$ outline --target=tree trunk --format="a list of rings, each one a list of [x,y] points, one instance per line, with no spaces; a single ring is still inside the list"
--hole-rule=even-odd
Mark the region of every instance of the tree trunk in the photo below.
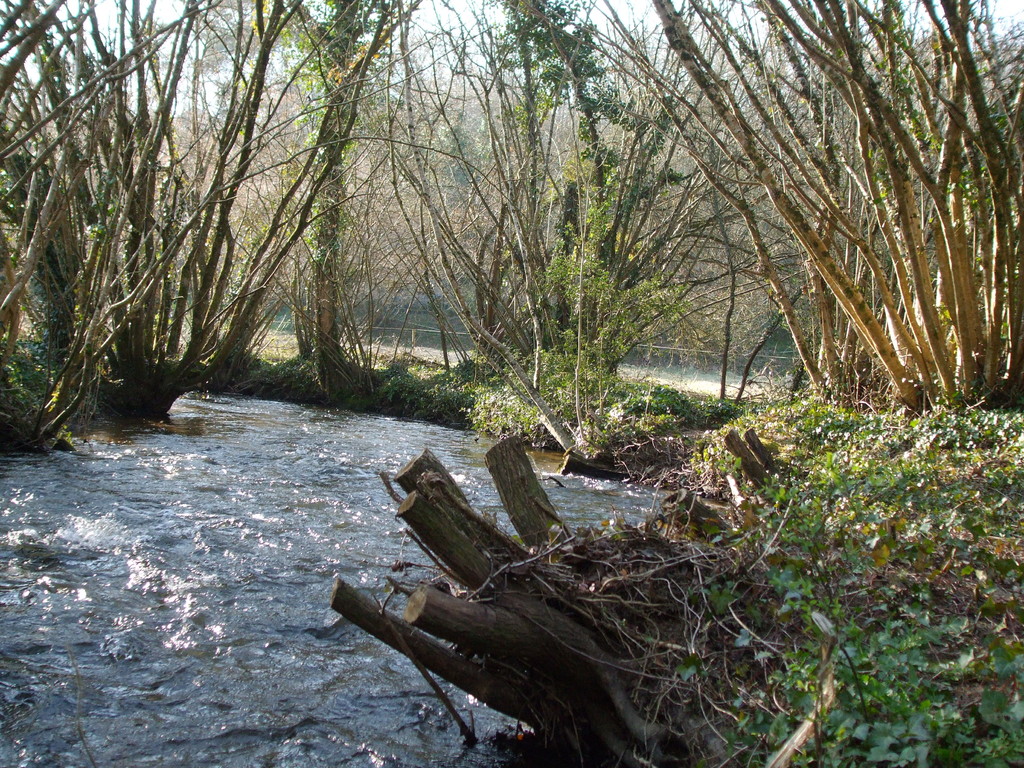
[[[485,462],[497,489],[503,505],[515,529],[528,547],[540,547],[549,543],[549,531],[554,525],[566,530],[538,480],[521,439],[517,437],[509,437],[501,441],[489,450],[485,456]]]
[[[513,683],[487,671],[479,664],[411,627],[408,623],[388,613],[374,601],[337,577],[331,599],[331,608],[384,643],[404,654],[411,652],[427,668],[498,711],[531,725],[538,723],[532,706]]]

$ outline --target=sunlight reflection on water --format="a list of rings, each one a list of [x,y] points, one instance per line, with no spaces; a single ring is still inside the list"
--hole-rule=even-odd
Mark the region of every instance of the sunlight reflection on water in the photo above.
[[[407,539],[377,472],[395,472],[427,445],[447,464],[478,509],[495,512],[499,505],[483,467],[486,438],[422,423],[232,398],[180,400],[168,422],[126,421],[100,424],[74,453],[0,459],[0,761],[0,765],[39,766],[96,764],[105,766],[214,765],[221,767],[363,765],[480,767],[511,764],[514,758],[487,743],[466,751],[447,716],[408,662],[340,619],[327,608],[333,573],[380,591],[395,559],[421,559]],[[570,521],[594,521],[621,513],[642,517],[655,503],[651,491],[569,478],[564,489],[551,484],[551,496]],[[501,727],[506,720],[457,696],[473,713],[482,735]]]

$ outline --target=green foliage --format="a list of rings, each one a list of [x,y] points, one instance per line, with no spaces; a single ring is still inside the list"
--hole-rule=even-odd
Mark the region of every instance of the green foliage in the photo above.
[[[625,280],[609,265],[631,260],[629,254],[607,254],[607,237],[610,225],[608,210],[602,208],[588,212],[587,240],[570,252],[561,251],[555,254],[545,273],[545,290],[564,310],[565,318],[558,338],[550,340],[548,347],[554,357],[567,359],[556,367],[579,369],[586,376],[602,376],[613,371],[624,357],[659,324],[672,326],[687,309],[683,300],[688,287],[665,280],[659,275],[645,279]]]
[[[532,64],[534,74],[553,96],[568,89],[574,81],[595,88],[603,83],[605,70],[594,41],[594,28],[585,18],[585,5],[574,0],[551,0],[539,4],[536,8],[539,14],[513,3],[507,3],[508,18],[505,29],[507,52],[520,67],[528,62]],[[585,98],[593,98],[585,87]]]
[[[255,396],[308,404],[325,404],[328,397],[319,383],[315,364],[310,360],[297,356],[278,362],[256,360],[246,375],[245,380],[239,387],[243,393]]]
[[[57,398],[51,357],[44,341],[19,341],[4,369],[0,371],[0,451],[65,449],[70,447],[70,434],[64,419],[56,423],[53,418],[54,404]],[[80,415],[86,408],[80,408]]]
[[[762,493],[773,502],[760,511],[764,518],[746,537],[743,544],[763,551],[778,599],[778,621],[807,624],[811,612],[822,612],[834,623],[840,636],[833,661],[837,696],[824,722],[822,742],[794,764],[910,766],[1019,766],[1024,755],[1024,628],[1024,414],[1015,411],[947,410],[915,418],[899,413],[863,413],[807,401],[746,415],[731,426],[752,427],[779,453],[786,467],[779,481]],[[736,746],[777,748],[814,705],[818,647],[812,642],[785,652],[767,685],[787,702],[781,726],[776,712],[741,713]],[[736,471],[734,460],[718,448],[720,435],[705,446],[698,467],[708,477]]]
[[[615,402],[608,411],[607,420],[609,425],[630,423],[632,431],[637,433],[662,434],[682,428],[701,430],[720,426],[724,423],[739,416],[741,408],[731,401],[711,397],[686,394],[672,387],[646,382],[636,382],[620,380],[611,395]]]
[[[471,413],[471,424],[473,429],[500,438],[512,435],[518,435],[531,445],[554,449],[558,446],[541,423],[538,409],[517,396],[506,383],[490,387],[481,387],[476,390],[476,397]]]
[[[586,438],[588,448],[595,453],[614,452],[633,442],[656,436],[669,436],[716,427],[739,414],[739,407],[728,401],[685,394],[673,388],[649,382],[628,381],[607,373],[600,377],[593,374],[587,379],[592,389],[584,395],[590,398],[583,412],[586,422],[578,424],[575,403],[576,392],[574,370],[568,360],[557,368],[555,359],[547,357],[548,373],[543,392],[551,406]],[[518,397],[507,385],[479,387],[472,413],[472,428],[500,437],[515,434],[534,445],[553,448],[558,448],[541,424],[538,410]]]
[[[381,375],[381,382],[375,394],[375,407],[390,414],[422,419],[451,426],[469,426],[470,414],[474,404],[472,385],[476,378],[476,365],[470,361],[447,370],[430,367],[411,367],[395,364],[384,370]]]
[[[359,411],[381,412],[391,415],[421,419],[456,427],[469,426],[469,414],[473,406],[480,377],[473,362],[463,363],[447,371],[437,366],[395,363],[385,369],[374,372],[376,386],[370,394],[339,399],[330,397],[320,384],[315,361],[296,356],[280,362],[257,361],[232,388],[244,394],[301,403],[339,406]]]
[[[35,416],[45,406],[49,390],[49,378],[47,368],[43,361],[45,357],[45,350],[38,344],[20,342],[10,360],[7,368],[0,372],[0,450],[15,450],[44,447],[35,431]]]

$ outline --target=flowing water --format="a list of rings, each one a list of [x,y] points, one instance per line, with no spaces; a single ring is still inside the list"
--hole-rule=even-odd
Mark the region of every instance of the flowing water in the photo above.
[[[421,423],[254,400],[184,398],[166,422],[115,422],[98,425],[73,453],[0,458],[0,766],[173,767],[451,766],[455,768],[512,765],[518,759],[495,742],[464,749],[457,730],[410,662],[335,615],[328,606],[333,573],[384,595],[383,585],[395,560],[425,560],[406,538],[377,472],[393,473],[428,445],[451,470],[478,509],[495,512],[499,504],[482,465],[490,442],[476,435]],[[649,512],[654,500],[650,491],[571,478],[564,488],[546,480],[552,499],[569,521],[595,523],[616,514],[635,519]],[[453,697],[464,711],[471,711],[481,737],[509,726],[507,721],[455,692]]]

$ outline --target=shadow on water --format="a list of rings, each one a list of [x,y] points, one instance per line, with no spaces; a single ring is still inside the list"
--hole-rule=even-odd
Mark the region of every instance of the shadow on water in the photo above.
[[[541,764],[536,754],[518,752],[488,737],[515,725],[453,691],[453,699],[472,715],[483,742],[472,750],[463,748],[457,730],[410,663],[333,614],[327,606],[333,573],[383,594],[388,566],[397,560],[422,560],[406,538],[376,473],[395,471],[427,445],[447,464],[478,509],[496,511],[499,505],[482,463],[489,441],[476,435],[415,422],[231,397],[180,400],[167,421],[111,421],[98,424],[73,453],[0,458],[0,766],[35,766],[368,766],[476,768]],[[655,502],[650,491],[571,478],[564,489],[550,483],[552,499],[572,522],[593,522],[614,515],[643,516]]]

